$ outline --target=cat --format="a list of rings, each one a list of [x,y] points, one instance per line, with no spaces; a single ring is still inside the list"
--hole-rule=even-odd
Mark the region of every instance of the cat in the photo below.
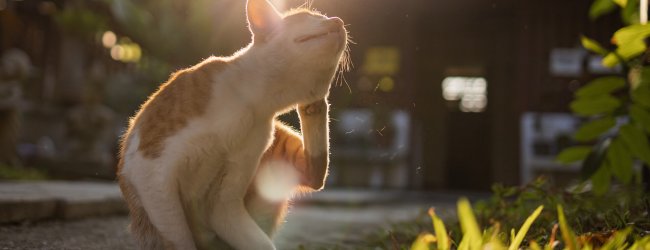
[[[327,99],[331,82],[338,71],[345,67],[347,52],[348,36],[342,20],[336,17],[327,17],[315,11],[300,8],[281,15],[267,0],[248,0],[246,4],[247,19],[253,42],[230,57],[211,57],[192,67],[175,72],[143,105],[130,121],[128,130],[123,135],[117,172],[119,184],[130,211],[132,234],[141,249],[275,249],[270,238],[285,216],[289,195],[282,193],[278,199],[270,199],[263,194],[270,189],[263,185],[280,183],[292,190],[315,191],[322,189],[327,175],[329,158],[328,113],[329,105]],[[277,116],[295,108],[299,114],[302,136],[277,120]]]

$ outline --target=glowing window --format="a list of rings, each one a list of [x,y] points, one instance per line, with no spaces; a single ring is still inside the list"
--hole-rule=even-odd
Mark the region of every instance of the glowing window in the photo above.
[[[463,112],[483,112],[487,105],[487,81],[481,77],[469,77],[451,76],[445,78],[442,83],[443,98],[448,101],[453,102],[458,104],[458,108]]]

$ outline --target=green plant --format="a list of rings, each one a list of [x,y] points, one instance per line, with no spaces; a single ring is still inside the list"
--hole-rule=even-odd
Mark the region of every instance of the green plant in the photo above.
[[[650,211],[650,197],[637,187],[620,187],[602,195],[595,195],[589,192],[577,192],[555,187],[543,178],[539,178],[533,182],[521,187],[506,187],[497,184],[493,186],[493,195],[488,199],[477,202],[475,207],[479,222],[483,224],[498,224],[502,227],[511,228],[524,223],[523,218],[539,205],[550,207],[563,206],[568,218],[568,222],[579,235],[608,235],[613,230],[620,230],[628,227],[633,229],[632,235],[643,235],[650,231],[650,219],[648,215]],[[537,225],[528,233],[540,242],[546,242],[556,219],[552,213],[545,211],[540,214]]]
[[[590,179],[596,194],[602,194],[609,190],[611,180],[613,176],[624,184],[630,184],[634,180],[641,181],[641,174],[633,168],[636,160],[650,166],[650,144],[648,140],[650,133],[650,67],[648,61],[650,55],[646,43],[646,38],[650,36],[650,25],[640,23],[638,18],[639,0],[595,0],[590,11],[590,18],[595,19],[620,7],[622,19],[628,25],[615,32],[611,40],[615,48],[610,51],[595,41],[584,36],[580,39],[584,48],[603,57],[602,64],[608,67],[621,66],[623,74],[596,78],[575,92],[575,99],[570,105],[571,111],[587,120],[574,135],[575,140],[585,144],[564,149],[556,159],[563,163],[582,161],[582,176],[584,180]],[[595,145],[591,146],[596,141]]]
[[[526,219],[531,212],[541,205],[548,208],[563,206],[567,225],[571,226],[577,237],[584,242],[590,242],[594,246],[600,246],[616,232],[628,228],[630,237],[645,237],[650,231],[650,196],[636,187],[618,187],[603,195],[596,195],[590,192],[577,192],[555,187],[544,178],[538,178],[533,182],[520,187],[505,187],[496,183],[492,188],[493,194],[488,198],[475,202],[474,207],[477,222],[482,225],[490,225],[491,230],[500,231],[499,235],[505,242],[509,236],[500,229],[516,228],[526,223]],[[369,245],[376,248],[391,249],[408,245],[423,232],[428,231],[431,226],[433,209],[428,215],[424,214],[412,221],[393,224],[388,230],[381,230],[371,235],[366,239]],[[545,244],[552,242],[553,228],[558,222],[558,218],[552,210],[542,210],[532,226],[527,230],[526,239],[534,239],[536,243]],[[454,221],[450,209],[438,208],[435,215],[439,218],[444,218],[448,225],[446,234],[452,239],[460,239],[463,235],[461,226]],[[436,238],[441,238],[436,234]]]
[[[36,169],[30,168],[18,168],[0,164],[0,180],[40,180],[47,179],[47,175],[44,171]]]
[[[98,15],[88,8],[82,5],[84,7],[74,7],[66,8],[58,12],[54,15],[54,19],[65,31],[84,37],[92,37],[97,32],[107,28],[107,18],[101,15]]]
[[[527,248],[521,246],[531,226],[542,212],[544,206],[539,206],[527,218],[518,231],[511,229],[509,238],[503,236],[498,225],[481,230],[471,208],[469,201],[463,198],[457,202],[458,219],[462,226],[462,236],[460,242],[454,248],[461,250],[490,249],[503,249],[513,250],[522,248],[527,249],[543,249],[535,240],[529,240]],[[596,246],[583,238],[577,237],[569,225],[561,205],[556,205],[557,216],[562,237],[562,241],[556,239],[557,229],[553,230],[549,241],[544,245],[544,249],[556,249],[558,245],[562,245],[560,249],[580,250],[595,249],[627,249],[638,250],[650,249],[650,236],[638,237],[628,241],[632,229],[628,228],[612,233],[601,246]],[[430,210],[435,234],[429,233],[424,233],[418,236],[411,246],[411,250],[425,250],[434,249],[445,250],[452,249],[453,237],[448,236],[444,225],[434,212]]]

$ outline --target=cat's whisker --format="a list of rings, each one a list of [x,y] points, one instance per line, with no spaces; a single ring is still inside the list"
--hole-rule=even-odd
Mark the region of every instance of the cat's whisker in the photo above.
[[[352,92],[351,87],[347,81],[343,73],[341,73],[341,78],[343,82],[348,88],[350,95]]]
[[[343,86],[344,82],[347,87],[350,93],[352,93],[351,87],[345,77],[345,72],[346,72],[350,71],[352,67],[352,63],[350,55],[350,50],[349,43],[346,43],[346,47],[344,48],[343,53],[339,62],[339,65],[336,73],[335,86]],[[349,36],[348,39],[349,41]]]
[[[348,45],[349,44],[357,44],[356,42],[352,40],[352,38],[349,33],[350,32],[346,30],[347,38]]]

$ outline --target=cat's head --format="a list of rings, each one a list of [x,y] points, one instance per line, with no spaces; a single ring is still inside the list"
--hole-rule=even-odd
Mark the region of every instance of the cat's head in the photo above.
[[[251,32],[253,36],[253,48],[271,57],[280,65],[285,65],[289,67],[292,74],[304,74],[307,78],[311,74],[321,74],[328,78],[324,86],[319,86],[317,92],[327,91],[329,83],[338,65],[344,63],[342,58],[347,46],[347,32],[341,19],[337,17],[328,17],[317,12],[304,9],[294,10],[281,15],[267,0],[247,0],[247,16]]]

